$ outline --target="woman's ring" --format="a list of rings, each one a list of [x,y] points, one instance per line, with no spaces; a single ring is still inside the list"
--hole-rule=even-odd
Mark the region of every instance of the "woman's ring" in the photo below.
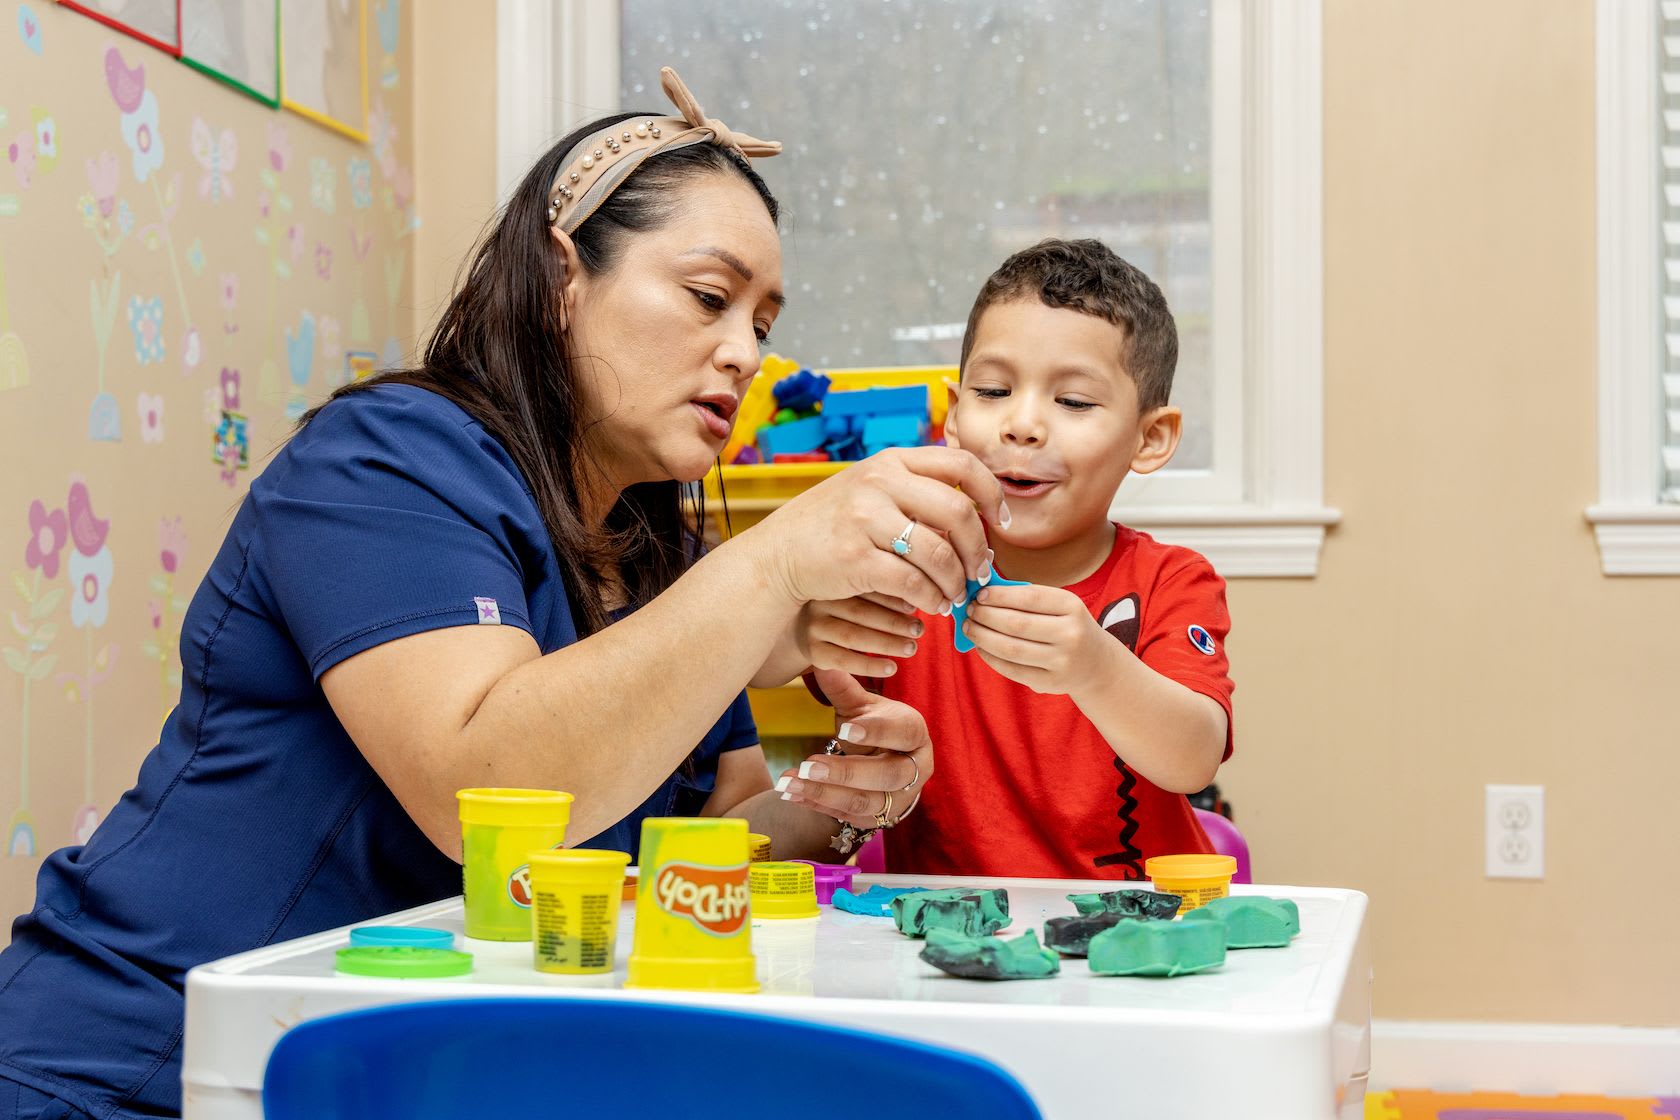
[[[910,538],[912,532],[916,525],[915,521],[911,520],[905,527],[891,542],[892,551],[902,557],[908,557],[912,550]]]
[[[890,792],[885,792],[884,797],[884,803],[882,808],[875,816],[875,827],[879,829],[891,828],[895,822],[890,819],[893,798]]]
[[[920,772],[919,765],[911,754],[905,754],[903,757],[910,761],[915,769],[914,776],[911,781],[901,788],[898,792],[907,792],[914,788],[920,781]]]

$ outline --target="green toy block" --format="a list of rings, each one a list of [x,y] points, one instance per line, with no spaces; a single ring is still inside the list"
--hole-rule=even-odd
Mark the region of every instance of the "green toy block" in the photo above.
[[[920,959],[952,975],[972,979],[997,980],[1033,979],[1055,976],[1060,970],[1059,957],[1053,950],[1041,947],[1034,932],[1029,930],[1020,936],[1007,940],[994,937],[970,937],[936,928],[929,931]]]
[[[1298,907],[1292,900],[1253,896],[1232,896],[1213,900],[1185,914],[1183,922],[1219,922],[1225,926],[1227,947],[1233,949],[1286,946],[1299,931]]]
[[[1177,914],[1182,900],[1178,895],[1135,889],[1123,889],[1108,892],[1066,895],[1081,915],[1113,912],[1129,917],[1169,920]]]
[[[1114,911],[1050,918],[1045,923],[1045,944],[1065,956],[1086,957],[1092,937],[1122,922],[1153,920]]]
[[[1089,968],[1093,974],[1127,976],[1179,976],[1221,966],[1226,958],[1225,925],[1220,921],[1174,922],[1162,921],[1124,921],[1094,936],[1089,943]]]
[[[924,937],[931,929],[942,929],[972,937],[987,936],[1010,924],[1007,893],[1003,888],[951,888],[925,891],[892,899],[892,915],[899,932],[914,939]]]

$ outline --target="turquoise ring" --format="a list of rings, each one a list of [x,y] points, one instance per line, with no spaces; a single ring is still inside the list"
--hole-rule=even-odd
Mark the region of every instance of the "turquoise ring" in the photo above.
[[[916,523],[913,519],[905,527],[891,542],[892,551],[899,556],[906,557],[910,555],[912,548],[910,537]]]

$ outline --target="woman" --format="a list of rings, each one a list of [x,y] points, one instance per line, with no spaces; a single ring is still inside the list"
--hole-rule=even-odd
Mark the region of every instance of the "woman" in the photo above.
[[[85,847],[57,852],[42,867],[35,911],[19,920],[0,962],[0,1116],[158,1116],[178,1112],[183,973],[197,963],[448,896],[459,891],[457,788],[501,785],[558,788],[575,793],[570,834],[584,843],[635,852],[641,818],[692,812],[744,816],[782,852],[815,854],[901,817],[934,767],[924,726],[914,712],[868,696],[842,672],[823,681],[867,755],[832,758],[774,791],[741,692],[750,679],[786,679],[810,660],[799,620],[804,603],[863,594],[928,610],[947,609],[987,557],[975,504],[1006,518],[995,481],[966,453],[929,448],[883,456],[827,480],[738,538],[701,557],[683,497],[716,459],[782,302],[776,201],[744,158],[777,150],[706,117],[669,70],[664,76],[683,117],[615,116],[568,136],[533,168],[486,236],[418,367],[341,391],[314,413],[253,486],[184,621],[182,698],[131,789]],[[865,641],[820,659],[875,673],[892,670]]]

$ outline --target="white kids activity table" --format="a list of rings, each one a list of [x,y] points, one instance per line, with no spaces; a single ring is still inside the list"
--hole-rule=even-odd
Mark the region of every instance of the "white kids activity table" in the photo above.
[[[270,1051],[284,1031],[302,1020],[380,1004],[465,997],[600,998],[724,1008],[819,1022],[919,1040],[983,1055],[1018,1078],[1048,1118],[1127,1114],[1127,1101],[1157,1120],[1242,1116],[1250,1120],[1359,1120],[1370,1061],[1370,953],[1364,926],[1367,897],[1355,890],[1239,885],[1232,892],[1290,898],[1300,906],[1301,934],[1285,949],[1231,950],[1222,969],[1175,978],[1093,977],[1083,959],[1064,959],[1059,977],[992,983],[950,977],[917,959],[923,943],[900,936],[890,920],[852,915],[824,906],[817,921],[754,921],[753,941],[763,993],[746,996],[623,988],[635,904],[624,903],[614,972],[588,978],[536,973],[530,943],[457,942],[474,955],[474,973],[455,980],[397,980],[336,975],[333,953],[348,944],[349,926],[197,966],[187,977],[184,1065],[184,1120],[261,1120],[261,1080]],[[1045,918],[1075,913],[1065,894],[1146,885],[1088,881],[858,876],[853,891],[871,886],[993,886],[1007,888],[1013,922],[1000,936],[1041,929]],[[458,897],[363,923],[463,930]]]

